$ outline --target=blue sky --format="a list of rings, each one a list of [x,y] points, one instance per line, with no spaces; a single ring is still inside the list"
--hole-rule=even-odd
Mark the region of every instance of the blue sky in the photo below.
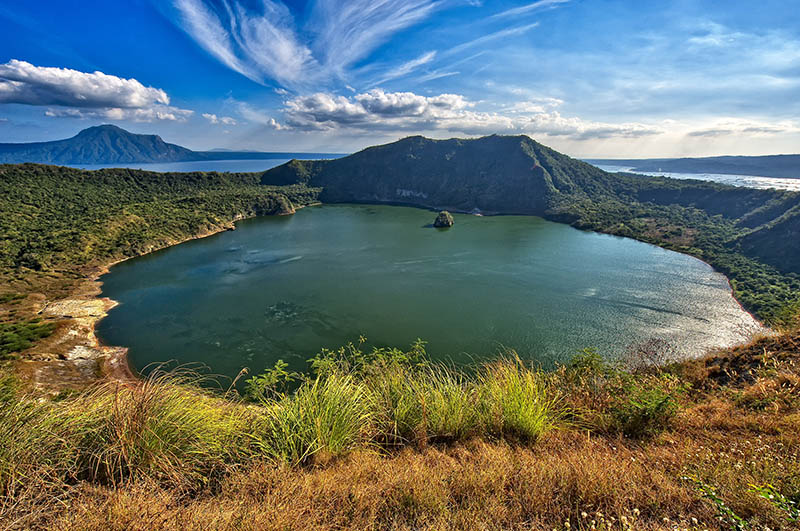
[[[87,126],[110,122],[136,132],[160,134],[165,140],[196,149],[212,148],[347,152],[414,134],[443,138],[492,134],[525,134],[576,157],[633,157],[800,153],[800,1],[721,2],[715,1],[507,0],[242,0],[0,1],[0,142],[38,141],[69,137]]]

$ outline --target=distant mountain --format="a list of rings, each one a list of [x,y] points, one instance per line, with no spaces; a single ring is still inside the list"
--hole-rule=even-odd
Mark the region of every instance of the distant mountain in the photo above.
[[[291,158],[309,156],[304,153],[278,153],[250,152],[219,150],[200,152],[165,142],[157,135],[134,134],[113,125],[102,125],[85,129],[72,138],[48,142],[0,144],[0,163],[18,163],[31,162],[70,165],[151,163],[223,160],[254,160]],[[320,158],[328,158],[341,155],[336,154],[318,153],[313,156]]]
[[[8,144],[0,144],[0,163],[35,162],[58,164],[104,164],[127,163],[169,162],[201,160],[196,153],[186,148],[165,142],[157,135],[134,134],[113,125],[102,125],[86,129],[69,139],[47,142]]]
[[[784,178],[800,178],[800,155],[769,155],[767,156],[723,156],[696,158],[652,159],[590,159],[586,161],[594,164],[624,166],[629,167],[635,172],[705,173],[758,176]]]

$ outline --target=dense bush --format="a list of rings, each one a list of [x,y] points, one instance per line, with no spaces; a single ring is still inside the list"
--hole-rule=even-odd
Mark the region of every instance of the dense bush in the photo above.
[[[221,226],[239,217],[277,213],[315,201],[319,191],[300,185],[281,187],[259,185],[259,174],[207,173],[159,173],[126,169],[108,169],[93,171],[33,164],[0,165],[0,231],[4,236],[0,243],[0,267],[44,270],[66,266],[73,268],[88,262],[135,256]]]
[[[55,328],[55,323],[41,322],[38,318],[24,322],[18,323],[0,323],[0,360],[6,359],[12,356],[13,353],[21,351],[31,347],[35,341],[47,337],[52,334]]]
[[[613,428],[628,437],[639,438],[656,434],[668,428],[678,410],[678,405],[672,393],[651,381],[645,382],[628,382],[622,386],[620,396],[609,408]]]

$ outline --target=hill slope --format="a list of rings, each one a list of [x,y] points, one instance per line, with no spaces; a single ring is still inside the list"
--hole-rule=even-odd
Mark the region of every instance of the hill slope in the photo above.
[[[585,190],[607,192],[611,189],[613,176],[588,164],[568,157],[542,145],[525,136],[492,136],[474,140],[455,139],[433,140],[418,136],[406,138],[391,144],[371,147],[350,156],[330,161],[294,161],[264,173],[262,184],[284,184],[302,182],[324,187],[322,201],[372,201],[405,203],[467,211],[475,210],[508,213],[542,214],[564,194],[586,197]]]

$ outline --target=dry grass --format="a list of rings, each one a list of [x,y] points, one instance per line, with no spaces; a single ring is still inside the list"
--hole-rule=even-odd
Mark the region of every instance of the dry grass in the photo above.
[[[196,462],[187,470],[200,471],[210,480],[187,487],[184,474],[177,480],[150,463],[146,473],[122,474],[118,482],[76,480],[57,486],[40,475],[31,475],[1,501],[0,521],[10,529],[543,529],[595,529],[733,529],[731,513],[749,522],[750,529],[796,529],[785,512],[756,493],[751,486],[769,484],[789,500],[800,501],[800,411],[797,398],[800,353],[795,335],[760,339],[718,357],[627,377],[641,386],[683,387],[675,399],[679,407],[670,424],[641,438],[626,437],[603,422],[604,411],[616,402],[614,377],[602,373],[557,371],[546,385],[560,385],[561,405],[569,405],[573,420],[557,430],[537,430],[536,418],[526,419],[518,414],[535,410],[536,400],[519,405],[514,389],[543,385],[540,380],[531,381],[512,364],[487,370],[480,378],[493,378],[482,390],[506,389],[492,400],[495,418],[506,418],[502,426],[534,426],[534,437],[499,438],[505,428],[450,437],[422,436],[427,443],[398,448],[351,444],[335,454],[324,452],[300,466],[289,466],[254,455],[245,458],[211,452],[219,472],[211,476]],[[432,396],[441,409],[434,432],[455,433],[453,425],[441,424],[450,416],[464,419],[462,426],[475,426],[475,418],[467,415],[463,400],[486,403],[466,380],[444,371],[421,392],[419,382],[398,378],[370,382],[383,389],[382,402],[397,404],[396,390],[405,386],[418,389],[401,411],[406,423],[425,416],[418,412],[420,399],[427,404]],[[356,408],[343,416],[363,427],[366,411]],[[386,425],[386,413],[375,416],[378,427]],[[466,399],[451,397],[455,389],[464,389]],[[326,403],[310,402],[327,412]],[[374,436],[358,430],[357,437]],[[183,461],[176,449],[170,454]],[[501,414],[509,403],[516,406]]]

